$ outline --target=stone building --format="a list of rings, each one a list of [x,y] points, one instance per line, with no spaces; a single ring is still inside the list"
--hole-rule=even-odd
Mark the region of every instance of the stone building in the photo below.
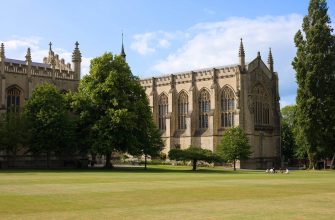
[[[246,133],[250,141],[253,153],[250,160],[240,161],[240,168],[264,168],[273,166],[280,161],[280,112],[278,86],[278,74],[274,72],[271,48],[268,57],[267,66],[263,61],[259,52],[256,58],[249,63],[245,63],[245,54],[241,38],[239,53],[239,64],[222,66],[183,72],[140,80],[141,85],[145,88],[152,110],[154,119],[162,133],[162,137],[165,142],[165,153],[174,148],[186,148],[192,145],[215,151],[225,130],[231,127],[240,126]]]
[[[20,109],[31,96],[33,89],[37,86],[43,83],[49,83],[53,84],[61,91],[76,91],[80,81],[81,61],[81,55],[78,42],[76,42],[72,57],[73,70],[70,63],[66,64],[64,59],[60,59],[58,54],[55,54],[52,48],[52,43],[49,44],[49,55],[43,59],[43,63],[32,62],[30,47],[28,49],[24,60],[19,60],[6,58],[4,44],[2,43],[0,47],[0,73],[1,77],[0,90],[0,112],[5,112],[10,109],[17,111]]]

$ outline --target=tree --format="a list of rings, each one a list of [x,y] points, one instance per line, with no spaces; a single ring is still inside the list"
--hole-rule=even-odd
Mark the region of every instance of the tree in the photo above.
[[[91,139],[91,152],[99,153],[106,156],[106,167],[111,167],[111,155],[113,151],[135,154],[144,153],[148,155],[149,151],[143,150],[149,147],[157,146],[150,137],[155,128],[151,126],[152,121],[151,112],[144,89],[141,86],[137,77],[133,76],[128,65],[122,57],[118,56],[114,56],[110,53],[106,53],[101,56],[91,60],[90,73],[84,77],[80,84],[77,97],[73,103],[73,106],[79,114],[83,121],[83,125],[87,126],[88,135]]]
[[[31,138],[31,126],[29,120],[20,112],[6,112],[4,120],[0,122],[0,149],[5,150],[7,155],[11,155],[15,161],[18,152],[25,152],[29,150],[29,145]]]
[[[184,161],[192,161],[192,171],[196,171],[198,161],[202,161],[210,163],[215,162],[219,162],[221,158],[216,155],[211,151],[207,149],[203,149],[199,147],[194,146],[190,146],[190,147],[184,150],[178,149],[171,149],[169,152],[169,157],[171,160]]]
[[[334,154],[335,117],[333,113],[335,110],[335,92],[334,88],[335,84],[334,74],[335,66],[335,48],[334,37],[332,34],[332,29],[330,25],[331,21],[327,13],[328,9],[325,0],[311,0],[309,6],[307,16],[303,18],[302,30],[297,32],[294,39],[297,50],[296,56],[293,61],[292,64],[296,72],[296,77],[298,86],[297,95],[297,124],[299,131],[298,137],[300,142],[306,150],[310,164],[310,168],[314,168],[318,157],[323,153]]]
[[[297,106],[293,105],[291,106],[287,106],[282,109],[281,110],[282,115],[281,128],[281,140],[282,154],[286,160],[294,159],[296,156],[297,148],[296,141],[296,137],[294,132],[295,130],[295,120],[296,122],[295,115],[296,107]]]
[[[234,127],[236,128],[231,128],[225,131],[222,138],[221,142],[218,146],[218,154],[222,156],[225,160],[229,162],[233,162],[234,170],[235,172],[236,168],[236,160],[239,160],[248,159],[252,153],[250,149],[249,141],[246,135],[242,129],[238,127]]]
[[[24,112],[32,127],[31,131],[32,135],[30,147],[30,151],[35,154],[46,154],[47,160],[47,167],[50,168],[50,157],[54,154],[60,154],[67,155],[73,151],[72,147],[74,142],[73,125],[66,110],[66,102],[64,97],[56,88],[56,87],[50,84],[44,84],[34,89],[32,96],[25,105]]]
[[[140,135],[139,138],[140,140],[138,145],[141,153],[143,154],[145,159],[144,168],[147,169],[147,157],[149,156],[153,157],[155,156],[159,156],[160,152],[162,151],[164,146],[163,141],[162,141],[160,132],[154,123],[151,119],[147,119],[147,126],[144,127],[142,131],[144,135]]]

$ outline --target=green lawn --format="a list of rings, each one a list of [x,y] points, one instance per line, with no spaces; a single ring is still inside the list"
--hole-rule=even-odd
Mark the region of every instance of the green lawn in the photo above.
[[[189,171],[190,167],[180,167],[156,166],[149,168],[148,173],[138,169],[121,169],[110,171],[101,170],[71,171],[9,171],[0,170],[0,219],[133,219],[190,219],[194,220],[215,219],[334,219],[335,213],[335,171],[298,171],[287,174],[266,174],[262,171],[226,171],[219,168],[201,168],[196,172]]]

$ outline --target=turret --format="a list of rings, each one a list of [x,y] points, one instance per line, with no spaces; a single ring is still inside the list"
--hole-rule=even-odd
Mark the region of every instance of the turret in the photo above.
[[[75,44],[75,48],[73,52],[72,57],[73,66],[75,74],[75,79],[80,80],[81,68],[81,63],[82,59],[80,58],[82,58],[81,53],[78,46],[79,46],[78,40]]]
[[[1,79],[0,88],[0,102],[1,104],[0,109],[1,113],[6,107],[4,106],[6,106],[5,92],[6,81],[5,72],[5,50],[4,45],[5,44],[1,43],[0,50],[0,81]]]
[[[5,63],[4,64],[5,60],[5,50],[4,45],[5,44],[1,43],[0,50],[0,71],[1,75],[4,75]]]
[[[124,50],[123,37],[123,32],[122,34],[122,44],[120,56],[122,57],[125,62],[126,60],[126,55]]]
[[[274,71],[273,64],[273,59],[272,55],[271,48],[269,48],[269,52],[268,59],[267,64],[268,62],[268,67],[271,73],[275,72]]]
[[[5,50],[4,45],[5,44],[1,43],[0,52],[0,61],[3,62],[4,62],[5,56]]]
[[[243,44],[242,39],[241,37],[239,52],[239,63],[242,68],[243,69],[244,69],[245,63],[245,53]]]

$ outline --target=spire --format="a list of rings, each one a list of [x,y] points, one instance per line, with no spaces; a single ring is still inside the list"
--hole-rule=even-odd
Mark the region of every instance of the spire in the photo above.
[[[240,61],[239,63],[242,68],[243,69],[244,69],[245,63],[245,53],[243,44],[242,39],[241,37],[240,41],[239,54],[239,61]]]
[[[0,52],[0,56],[1,60],[5,58],[5,50],[4,45],[5,44],[1,43]]]
[[[241,37],[240,41],[239,56],[240,57],[245,57],[245,53],[242,39]]]
[[[123,32],[122,34],[122,44],[120,56],[124,59],[122,60],[126,60],[126,55],[124,50],[123,37]]]
[[[271,73],[273,72],[273,59],[272,55],[271,48],[269,48],[268,61],[268,67]]]
[[[27,64],[32,62],[31,56],[31,52],[29,47],[27,50],[27,53],[25,57],[26,58],[26,62]]]

